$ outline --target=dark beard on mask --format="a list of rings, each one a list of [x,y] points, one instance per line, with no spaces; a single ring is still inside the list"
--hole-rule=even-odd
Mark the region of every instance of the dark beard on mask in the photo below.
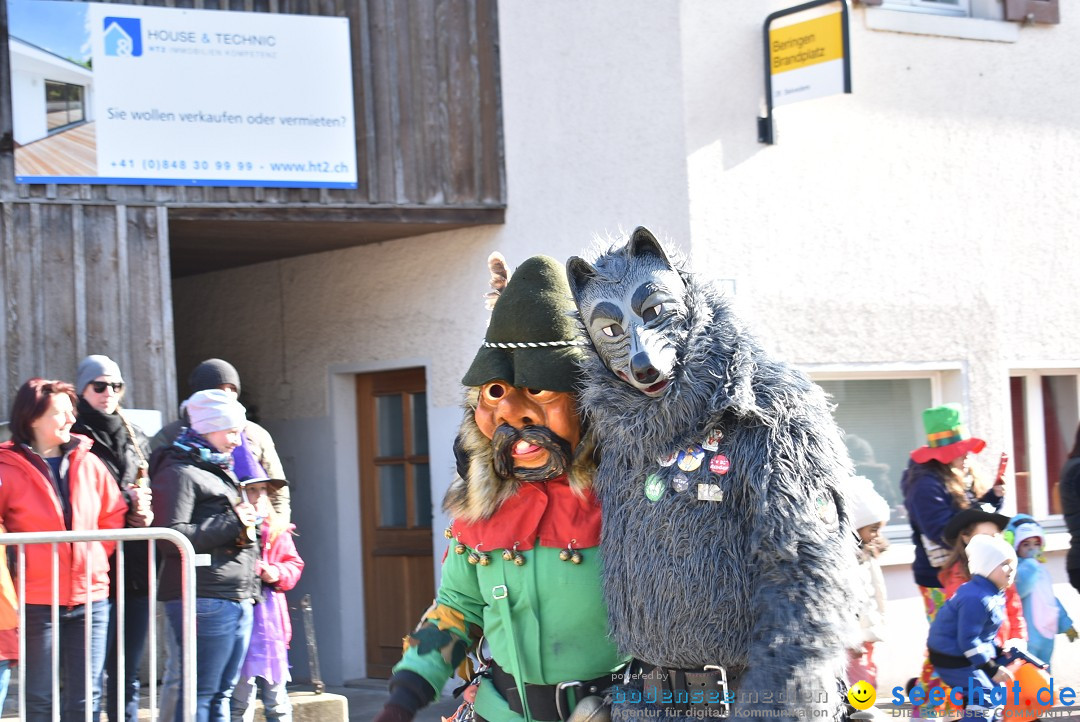
[[[572,450],[569,442],[543,426],[527,426],[519,430],[507,424],[502,424],[495,430],[492,440],[493,452],[493,467],[497,475],[503,479],[516,478],[523,481],[534,482],[545,481],[559,477],[567,472],[571,464]],[[548,451],[548,459],[542,467],[534,468],[516,468],[513,464],[513,448],[522,440],[542,448]]]

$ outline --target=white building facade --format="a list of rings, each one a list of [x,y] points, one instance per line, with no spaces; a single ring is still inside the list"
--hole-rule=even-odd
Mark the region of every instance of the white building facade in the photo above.
[[[978,462],[991,474],[1001,450],[1014,459],[1009,511],[1028,510],[1052,529],[1051,549],[1065,548],[1052,482],[1077,429],[1080,332],[1074,321],[1080,287],[1080,246],[1069,239],[1080,218],[1073,187],[1080,156],[1080,100],[1068,90],[1079,85],[1080,18],[1064,7],[1060,25],[1005,22],[999,2],[960,2],[952,16],[929,13],[910,1],[850,9],[852,93],[781,108],[776,115],[777,144],[758,143],[756,122],[764,97],[762,24],[769,13],[795,3],[749,0],[618,1],[530,3],[508,0],[498,6],[507,197],[506,224],[440,233],[186,277],[173,285],[179,379],[204,357],[232,360],[275,438],[293,485],[294,518],[308,565],[300,590],[310,592],[319,607],[323,675],[330,684],[366,677],[361,499],[364,480],[357,424],[357,381],[363,374],[403,368],[423,369],[433,518],[432,576],[446,546],[439,503],[454,474],[451,446],[460,417],[460,379],[484,335],[487,255],[499,249],[512,265],[538,252],[564,259],[603,237],[645,225],[690,254],[697,268],[728,281],[757,334],[776,354],[806,369],[835,396],[840,424],[867,444],[854,444],[853,454],[894,506],[907,452],[922,443],[921,410],[950,400],[964,405],[971,431],[989,442]],[[879,690],[917,675],[926,626],[911,575],[907,525],[898,509],[887,566],[893,638],[882,646]],[[1057,668],[1080,687],[1080,656],[1061,641]],[[1056,588],[1068,608],[1080,614],[1080,598],[1064,583]],[[1049,557],[1057,581],[1064,582],[1062,552]],[[294,665],[303,670],[303,651],[296,644]]]

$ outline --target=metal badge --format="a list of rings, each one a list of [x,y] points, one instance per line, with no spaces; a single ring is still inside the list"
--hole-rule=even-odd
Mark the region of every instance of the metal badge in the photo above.
[[[689,487],[689,478],[686,473],[679,471],[681,472],[676,473],[672,480],[672,487],[674,491],[681,493],[686,491]]]
[[[700,467],[704,459],[705,453],[701,446],[693,445],[687,449],[679,452],[677,459],[677,464],[679,469],[686,472],[690,472],[694,471]]]
[[[718,451],[719,442],[723,437],[723,433],[719,430],[714,430],[708,435],[701,445],[703,449],[713,452]]]
[[[709,467],[710,471],[719,475],[725,475],[730,469],[730,460],[723,454],[717,454],[710,459]]]
[[[706,483],[699,483],[697,487],[697,496],[698,500],[702,501],[719,502],[723,500],[724,494],[719,485]]]
[[[675,463],[677,456],[677,452],[672,452],[665,456],[658,457],[658,462],[661,467],[668,467]]]
[[[645,485],[645,495],[651,501],[657,501],[664,496],[667,487],[665,481],[657,474],[653,473],[646,478]]]

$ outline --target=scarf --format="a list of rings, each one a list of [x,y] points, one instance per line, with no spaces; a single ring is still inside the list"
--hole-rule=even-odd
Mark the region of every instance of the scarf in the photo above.
[[[204,437],[189,427],[184,429],[173,445],[189,452],[194,456],[228,471],[232,471],[233,463],[232,453],[225,453],[217,451]]]

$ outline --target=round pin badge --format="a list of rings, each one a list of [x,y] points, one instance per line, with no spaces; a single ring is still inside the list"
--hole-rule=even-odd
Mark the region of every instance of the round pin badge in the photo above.
[[[725,475],[730,470],[730,460],[723,454],[717,454],[711,458],[709,465],[710,472],[720,475]]]
[[[673,490],[679,493],[685,492],[689,487],[689,478],[686,473],[679,471],[681,472],[676,473],[672,480],[672,486]]]
[[[685,472],[690,472],[694,471],[700,467],[703,461],[705,454],[704,450],[699,445],[693,445],[687,449],[679,452],[677,460],[677,465],[679,469]]]
[[[668,467],[675,463],[677,456],[677,452],[673,452],[665,456],[658,457],[658,462],[661,467]]]
[[[664,496],[667,486],[664,480],[657,474],[653,473],[648,476],[645,481],[645,494],[648,499],[653,502],[657,501]]]

